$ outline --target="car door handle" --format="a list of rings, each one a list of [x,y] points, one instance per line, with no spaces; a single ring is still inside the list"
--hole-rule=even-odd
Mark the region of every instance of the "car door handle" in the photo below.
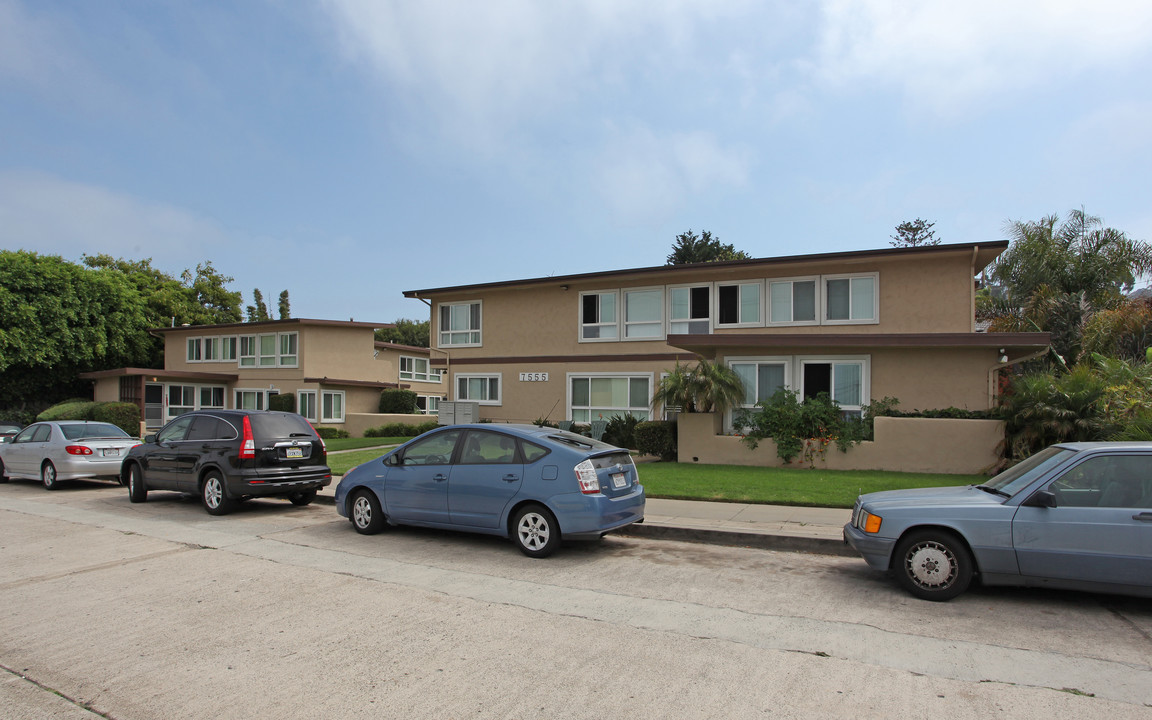
[[[437,482],[442,482],[447,480],[448,479],[446,475],[442,474],[437,474],[432,478]]]
[[[516,475],[511,474],[503,476],[502,480],[509,483],[519,481],[519,477]]]
[[[1152,512],[1143,512],[1132,516],[1134,520],[1145,522],[1152,522]]]

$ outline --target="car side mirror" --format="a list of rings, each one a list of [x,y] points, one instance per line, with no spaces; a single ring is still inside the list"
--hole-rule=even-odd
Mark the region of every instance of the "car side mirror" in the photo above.
[[[151,444],[155,444],[157,441],[157,434],[147,434],[143,439],[144,443]]]
[[[1049,491],[1041,490],[1032,494],[1022,505],[1029,507],[1036,507],[1053,508],[1057,507],[1056,498],[1055,494]]]
[[[387,466],[398,466],[400,463],[400,457],[397,453],[392,455],[389,455],[384,458],[384,464]]]

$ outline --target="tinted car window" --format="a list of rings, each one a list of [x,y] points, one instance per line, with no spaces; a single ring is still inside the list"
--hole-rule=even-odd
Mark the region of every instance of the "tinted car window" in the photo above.
[[[51,433],[51,426],[47,425],[38,425],[34,427],[34,432],[31,437],[31,442],[45,442],[49,440]]]
[[[547,449],[529,442],[521,441],[521,450],[525,463],[533,463],[547,455],[550,451]]]
[[[129,437],[126,432],[117,426],[106,423],[87,423],[83,424],[69,424],[60,426],[61,431],[67,440],[77,440],[85,438],[116,438]]]
[[[288,413],[275,413],[271,414],[254,414],[249,416],[254,435],[265,438],[284,438],[304,436],[313,437],[315,433],[309,424],[302,416]]]
[[[1051,483],[1049,489],[1057,495],[1057,505],[1062,506],[1093,507],[1138,507],[1145,493],[1146,478],[1152,477],[1152,456],[1126,455],[1090,458],[1072,468]]]
[[[515,462],[516,456],[516,443],[514,438],[498,433],[470,431],[465,438],[459,464],[506,464]]]
[[[451,459],[460,431],[453,430],[439,433],[412,443],[404,450],[403,465],[433,465],[448,464]]]
[[[13,443],[22,443],[31,442],[39,426],[30,426],[21,432],[13,438]]]
[[[187,437],[188,440],[213,440],[222,437],[220,425],[220,421],[216,418],[212,416],[200,416],[195,418],[188,432]]]
[[[191,423],[194,418],[193,416],[182,416],[173,421],[159,432],[157,439],[158,442],[170,442],[183,440]]]

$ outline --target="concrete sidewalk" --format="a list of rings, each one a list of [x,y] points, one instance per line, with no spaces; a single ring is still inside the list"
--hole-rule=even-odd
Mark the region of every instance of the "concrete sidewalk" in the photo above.
[[[629,535],[692,542],[838,555],[855,556],[856,552],[842,542],[842,527],[850,520],[851,510],[839,509],[647,498],[644,523],[632,525],[619,532]],[[333,483],[319,492],[318,501],[332,503],[339,478],[334,478]]]

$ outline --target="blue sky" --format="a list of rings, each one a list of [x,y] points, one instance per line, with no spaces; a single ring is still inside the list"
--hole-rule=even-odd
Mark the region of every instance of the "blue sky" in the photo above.
[[[932,222],[944,243],[1005,239],[1004,224],[1082,207],[1137,239],[1152,241],[1152,6],[1143,0],[969,0],[963,3],[825,0],[571,0],[402,1],[376,0],[0,0],[0,247],[29,249],[78,261],[84,253],[143,259],[174,275],[209,259],[250,302],[254,286],[273,299],[288,288],[295,317],[382,321],[428,317],[424,304],[401,297],[404,290],[664,264],[677,233],[704,229],[756,257],[887,247],[896,224],[919,217]]]

